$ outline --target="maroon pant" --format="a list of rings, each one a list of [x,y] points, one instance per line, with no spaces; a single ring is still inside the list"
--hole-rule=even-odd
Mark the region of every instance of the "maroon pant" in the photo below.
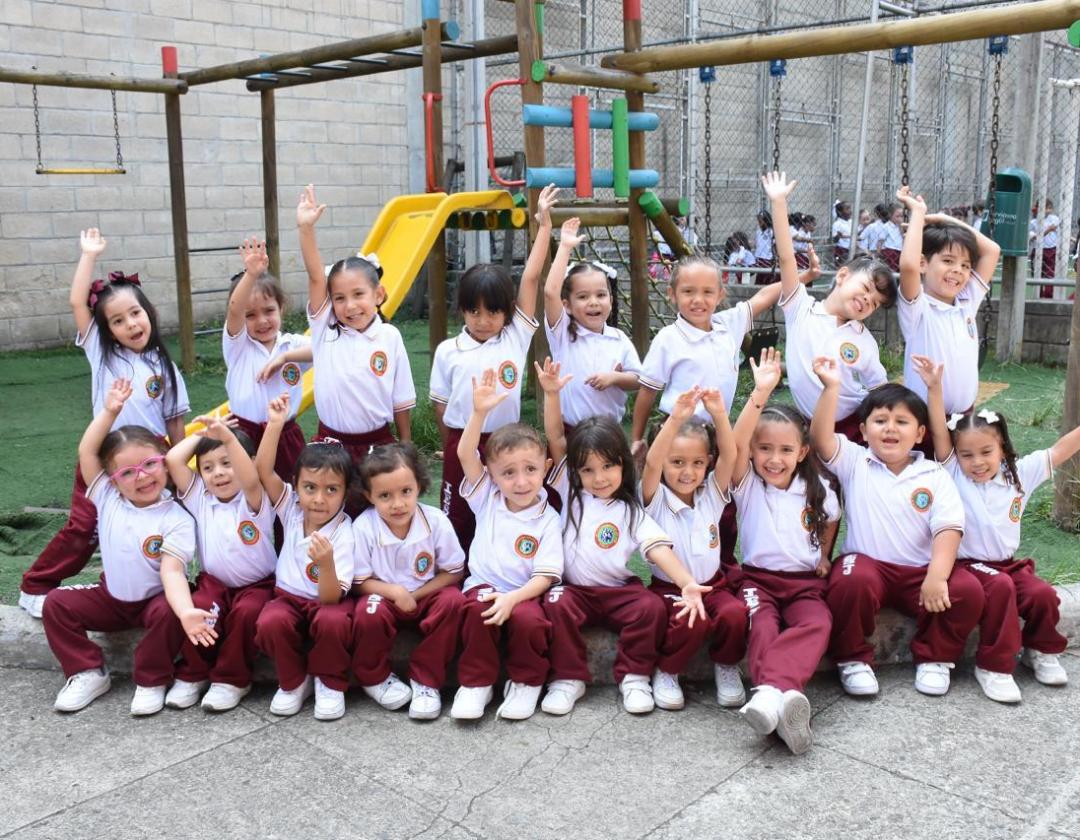
[[[304,439],[303,432],[295,420],[289,420],[282,427],[275,464],[275,471],[282,480],[292,484],[295,478],[295,463],[306,444]],[[236,416],[237,427],[250,437],[257,449],[265,431],[266,424],[253,421]]]
[[[641,581],[635,578],[620,586],[585,586],[569,585],[553,587],[542,599],[544,611],[552,625],[552,636],[549,654],[553,679],[574,679],[591,681],[592,677],[588,667],[586,645],[582,631],[585,626],[599,625],[619,633],[613,672],[617,684],[628,674],[651,676],[657,664],[667,622],[668,611],[663,598],[645,588]]]
[[[1044,248],[1042,254],[1042,263],[1041,267],[1040,278],[1045,279],[1054,279],[1056,268],[1056,256],[1057,248]],[[1039,298],[1053,298],[1054,286],[1044,285],[1040,287]]]
[[[681,674],[692,657],[710,638],[709,655],[712,662],[724,665],[736,665],[746,652],[747,607],[726,588],[723,575],[719,574],[708,584],[715,587],[702,597],[708,614],[707,621],[697,617],[693,627],[689,626],[688,617],[675,618],[682,607],[675,602],[681,597],[681,590],[673,584],[654,577],[650,586],[651,591],[661,596],[667,610],[667,621],[657,667],[666,673]]]
[[[491,602],[478,600],[480,595],[493,589],[487,585],[478,585],[465,592],[461,626],[462,651],[458,663],[458,676],[460,684],[465,687],[492,686],[498,678],[500,665],[499,642],[502,631],[506,631],[506,648],[505,669],[511,681],[533,686],[543,685],[549,669],[547,656],[551,639],[551,624],[540,604],[540,598],[521,602],[514,609],[510,617],[502,626],[486,625],[482,613],[491,607]]]
[[[967,638],[978,622],[984,603],[982,587],[972,574],[959,564],[954,567],[948,582],[948,590],[951,607],[940,613],[929,613],[918,604],[921,586],[926,574],[926,566],[905,566],[876,560],[864,554],[852,553],[841,556],[833,565],[828,583],[827,602],[834,620],[829,652],[836,663],[859,661],[869,664],[873,662],[873,648],[867,639],[874,631],[877,614],[882,606],[890,606],[917,621],[916,631],[911,643],[914,662],[956,662],[962,655]]]
[[[735,549],[738,539],[738,526],[736,505],[733,501],[724,506],[718,525],[718,531],[720,539],[720,554],[722,571],[726,574],[729,569],[737,566],[735,555]]]
[[[392,601],[377,594],[369,594],[360,598],[353,614],[353,646],[352,669],[362,686],[378,685],[391,674],[390,654],[399,624],[416,624],[424,637],[415,648],[410,658],[409,678],[428,687],[440,688],[445,683],[447,666],[455,654],[465,600],[461,591],[453,586],[446,586],[419,601],[415,613],[403,613]]]
[[[814,674],[818,664],[828,648],[832,619],[825,597],[827,582],[813,573],[772,571],[744,565],[742,594],[750,614],[748,666],[752,684],[756,687],[768,685],[783,691],[792,690],[802,691]]]
[[[68,520],[22,577],[21,590],[32,595],[44,595],[62,584],[64,580],[81,572],[86,565],[97,545],[97,508],[85,495],[87,485],[77,463],[75,473]]]
[[[838,246],[834,246],[834,266],[837,268],[841,267],[848,261],[849,249]]]
[[[442,490],[440,495],[441,509],[449,518],[462,547],[467,554],[475,533],[475,517],[466,500],[461,496],[460,486],[465,476],[457,451],[463,430],[448,427],[446,441],[443,453],[443,469]],[[479,450],[481,461],[485,463],[484,447],[491,434],[485,433],[480,436]]]
[[[142,627],[146,632],[134,650],[134,678],[136,685],[146,687],[167,686],[173,678],[175,659],[185,637],[180,623],[162,593],[148,599],[132,602],[120,600],[110,595],[103,575],[99,583],[58,588],[49,593],[44,605],[43,620],[47,640],[66,677],[88,670],[102,667],[105,663],[102,649],[87,637],[88,630],[112,632]]]
[[[979,623],[980,637],[975,664],[986,670],[1001,673],[1011,673],[1015,667],[1016,657],[1022,646],[1044,653],[1057,654],[1066,650],[1067,638],[1057,631],[1059,616],[1059,599],[1054,587],[1036,576],[1034,560],[1011,560],[989,563],[974,561],[963,561],[966,568],[981,585],[985,596],[985,605]],[[1021,617],[1025,621],[1022,633],[1020,626]]]
[[[371,450],[376,446],[397,442],[387,425],[367,433],[353,434],[336,431],[319,421],[316,434],[312,439],[313,443],[330,437],[340,442],[348,452],[355,467],[359,467]],[[361,490],[358,482],[353,482],[345,502],[345,511],[350,517],[354,518],[369,506]]]
[[[300,686],[308,674],[318,677],[330,688],[343,691],[348,689],[350,663],[351,617],[355,601],[346,598],[336,604],[322,604],[316,599],[301,598],[275,587],[274,597],[263,609],[256,622],[256,645],[274,661],[280,687],[290,691]],[[305,642],[310,638],[312,647],[305,654]]]
[[[880,254],[881,258],[888,266],[891,270],[895,272],[899,270],[899,262],[901,251],[896,249],[882,248]]]
[[[759,272],[754,274],[754,285],[767,285],[775,281],[775,272],[771,271],[767,272]],[[772,269],[776,266],[774,260],[768,259],[762,259],[760,258],[755,260],[755,267],[760,268],[767,268]]]
[[[231,588],[216,578],[204,572],[199,574],[191,600],[196,608],[209,611],[217,604],[219,611],[216,626],[218,638],[212,647],[195,646],[186,638],[181,649],[182,661],[177,667],[177,677],[190,683],[209,679],[214,683],[224,683],[240,688],[250,685],[257,649],[255,642],[256,622],[263,608],[274,596],[274,577],[270,577],[244,587]]]

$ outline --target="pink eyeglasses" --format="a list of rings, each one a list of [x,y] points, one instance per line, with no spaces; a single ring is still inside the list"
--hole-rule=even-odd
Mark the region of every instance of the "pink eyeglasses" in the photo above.
[[[145,459],[136,465],[123,468],[108,476],[112,481],[117,482],[129,483],[135,481],[140,474],[157,475],[163,470],[166,456],[158,454]]]

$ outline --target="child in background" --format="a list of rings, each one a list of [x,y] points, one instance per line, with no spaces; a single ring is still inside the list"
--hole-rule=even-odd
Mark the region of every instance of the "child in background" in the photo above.
[[[459,441],[472,409],[471,381],[479,372],[491,368],[496,369],[498,384],[511,399],[500,401],[494,411],[486,415],[479,443],[481,450],[489,435],[504,425],[519,422],[521,406],[521,381],[524,375],[527,355],[538,324],[534,318],[537,288],[551,237],[550,209],[556,203],[558,191],[552,184],[541,191],[538,201],[537,219],[539,227],[515,296],[512,280],[506,270],[496,264],[478,264],[466,271],[458,282],[457,303],[465,324],[460,335],[445,340],[437,348],[433,359],[430,382],[430,394],[443,445],[444,461],[441,499],[443,512],[448,515],[464,549],[468,550],[475,528],[475,517],[460,490],[465,475],[457,454]]]
[[[828,647],[832,618],[825,598],[832,548],[839,528],[840,509],[832,477],[823,471],[810,448],[809,431],[803,418],[789,406],[766,404],[782,377],[779,354],[771,348],[762,352],[760,365],[751,360],[755,384],[733,432],[737,449],[732,479],[742,541],[741,591],[750,614],[748,667],[755,694],[739,712],[753,729],[763,736],[775,731],[795,755],[806,752],[812,744],[810,704],[803,692]]]
[[[791,222],[792,236],[797,266],[801,271],[809,268],[810,263],[809,252],[812,247],[813,233],[816,224],[813,216],[797,213],[789,215],[789,222]],[[774,228],[774,248],[775,246],[775,226]]]
[[[1056,271],[1056,257],[1060,234],[1059,229],[1062,221],[1054,212],[1054,205],[1048,198],[1045,202],[1041,235],[1042,239],[1042,256],[1041,265],[1037,267],[1039,277],[1043,279],[1054,279]],[[1038,229],[1038,210],[1037,206],[1032,209],[1033,218],[1029,226],[1029,246],[1033,256],[1037,252],[1036,241],[1040,235]],[[1054,294],[1054,286],[1044,285],[1040,287],[1039,297],[1044,299],[1053,298]]]
[[[282,480],[273,470],[280,433],[290,415],[289,396],[283,394],[268,405],[268,423],[254,462],[264,488],[283,527],[284,537],[276,565],[274,598],[264,607],[256,622],[256,645],[273,660],[280,685],[269,706],[272,714],[286,716],[297,714],[314,689],[316,720],[333,720],[343,716],[349,679],[352,600],[344,598],[356,580],[352,523],[344,508],[354,470],[352,456],[338,441],[310,442],[299,455],[293,486]]]
[[[87,428],[78,446],[81,473],[91,478],[86,494],[98,514],[103,572],[99,583],[53,589],[46,598],[43,610],[44,631],[68,681],[58,694],[53,708],[65,712],[78,711],[109,690],[111,684],[101,648],[87,637],[88,629],[111,632],[138,627],[147,631],[134,650],[134,679],[136,686],[130,709],[132,716],[153,715],[163,707],[166,690],[173,676],[173,662],[186,635],[193,644],[212,645],[217,635],[207,622],[211,614],[192,607],[185,573],[195,551],[195,528],[193,520],[166,490],[165,448],[157,434],[141,426],[115,424],[133,393],[132,381],[117,376],[102,397],[102,408]]]
[[[879,686],[872,668],[873,648],[869,643],[880,607],[889,605],[918,622],[910,647],[916,667],[915,689],[926,695],[944,695],[950,687],[950,672],[981,615],[984,599],[979,581],[955,559],[965,527],[964,511],[956,486],[944,468],[913,450],[927,431],[928,417],[925,403],[907,387],[889,383],[870,392],[858,409],[868,447],[862,447],[833,432],[841,381],[838,361],[830,357],[818,357],[813,366],[824,387],[811,424],[812,447],[841,482],[846,508],[846,537],[842,555],[830,573],[827,599],[834,621],[829,653],[838,668],[843,689],[851,695],[875,695]]]
[[[899,270],[899,263],[903,240],[902,226],[903,220],[903,209],[901,205],[894,204],[888,206],[888,217],[881,225],[877,249],[881,259],[895,272]]]
[[[943,407],[943,366],[921,355],[913,361],[929,392],[930,425],[936,456],[955,481],[965,508],[966,528],[958,552],[961,561],[982,586],[985,597],[974,675],[988,698],[1005,703],[1019,702],[1022,695],[1012,676],[1018,655],[1041,684],[1066,685],[1068,676],[1058,660],[1068,641],[1057,629],[1060,602],[1054,587],[1035,576],[1035,560],[1016,558],[1024,509],[1037,487],[1052,477],[1053,470],[1080,451],[1080,427],[1062,436],[1054,445],[1018,458],[1004,417],[992,410],[947,415]]]
[[[536,430],[522,423],[505,424],[492,433],[486,442],[486,468],[477,449],[487,417],[502,402],[512,398],[493,369],[487,369],[478,381],[472,376],[473,408],[458,445],[458,455],[464,474],[460,492],[476,515],[476,533],[468,554],[469,575],[464,584],[465,607],[462,622],[462,649],[458,664],[459,687],[451,711],[452,719],[479,719],[493,696],[493,687],[500,671],[499,642],[505,624],[506,644],[505,668],[509,679],[496,717],[515,720],[531,718],[549,669],[547,654],[552,627],[538,600],[563,574],[563,550],[558,516],[549,505],[542,481],[551,464],[545,445]]]
[[[771,270],[774,266],[773,235],[773,222],[769,211],[762,211],[757,214],[758,229],[755,234],[754,252],[755,264],[758,268],[770,269],[770,271],[759,272],[755,276],[755,285],[765,285],[771,283],[775,279]]]
[[[415,447],[408,442],[376,447],[361,464],[359,481],[370,506],[353,523],[358,578],[363,577],[353,621],[353,671],[367,695],[386,709],[396,709],[410,701],[409,718],[421,720],[437,719],[441,710],[440,690],[445,680],[447,666],[456,652],[464,599],[458,586],[464,575],[465,556],[446,516],[438,509],[418,502],[429,486],[429,476]],[[410,688],[391,671],[390,654],[399,624],[415,624],[424,636],[410,656]]]
[[[723,258],[723,264],[730,266],[752,267],[756,265],[756,258],[750,249],[747,235],[742,231],[735,231],[725,242]],[[747,282],[748,274],[744,272],[736,272],[736,282],[743,284]],[[728,272],[724,272],[722,279],[723,283],[728,281]]]
[[[745,652],[748,613],[744,604],[729,591],[720,564],[719,521],[730,498],[728,491],[736,448],[720,392],[695,388],[678,397],[669,416],[651,443],[639,487],[645,512],[672,538],[674,553],[684,562],[696,582],[712,587],[702,598],[709,618],[692,624],[679,617],[683,594],[662,570],[654,566],[650,588],[664,599],[668,620],[653,681],[654,700],[663,708],[681,708],[684,702],[677,678],[707,639],[713,664],[717,703],[724,707],[739,707],[746,701],[738,665]],[[712,428],[693,415],[698,401],[703,402],[713,421]]]
[[[834,265],[838,268],[847,262],[851,244],[852,226],[851,216],[852,210],[850,203],[846,201],[840,200],[835,203],[834,208],[835,217],[832,226],[831,234],[834,247]],[[860,213],[860,224],[862,224],[862,217]]]
[[[873,219],[867,227],[867,251],[881,260],[880,247],[884,237],[884,226],[889,220],[891,211],[889,205],[885,203],[877,203],[873,209]]]
[[[870,245],[870,238],[872,225],[869,211],[865,209],[861,209],[859,214],[858,223],[858,235],[857,239],[859,251],[863,253],[873,253],[874,249]]]
[[[143,293],[137,275],[126,276],[119,272],[111,273],[108,281],[92,279],[97,258],[107,246],[98,229],[92,228],[80,233],[81,256],[72,280],[69,301],[77,329],[76,346],[83,348],[91,368],[91,396],[95,416],[101,414],[113,382],[120,377],[134,382],[132,394],[123,404],[114,426],[139,425],[152,431],[158,438],[179,442],[184,436],[184,416],[189,408],[186,388],[181,373],[172,362],[160,332],[156,310]],[[96,509],[88,498],[85,477],[77,464],[67,522],[22,577],[18,604],[35,618],[41,618],[45,595],[84,568],[98,543]]]

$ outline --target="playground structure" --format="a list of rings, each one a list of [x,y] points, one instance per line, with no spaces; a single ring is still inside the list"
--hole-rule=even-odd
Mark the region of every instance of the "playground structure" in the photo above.
[[[419,67],[423,73],[427,195],[404,197],[386,205],[364,247],[395,268],[384,280],[392,301],[391,314],[425,262],[430,306],[429,336],[432,348],[447,335],[445,229],[482,230],[528,226],[530,242],[537,230],[532,218],[538,188],[550,182],[575,189],[559,216],[579,215],[584,225],[625,226],[628,231],[630,334],[637,347],[644,351],[650,335],[649,225],[653,224],[676,255],[690,252],[671,219],[671,212],[685,213],[686,197],[649,193],[652,186],[662,190],[660,173],[647,165],[646,138],[658,120],[645,109],[645,94],[658,92],[661,84],[647,74],[673,70],[774,62],[777,100],[784,77],[782,60],[897,48],[1064,29],[1080,18],[1080,0],[1043,0],[1025,5],[1021,15],[1013,7],[976,9],[959,13],[730,38],[712,42],[643,48],[641,0],[622,0],[623,51],[608,55],[595,67],[544,58],[544,2],[515,0],[515,34],[461,44],[456,22],[441,20],[438,0],[422,0],[422,26],[179,73],[176,48],[162,48],[162,79],[81,76],[0,69],[0,81],[155,93],[164,96],[175,267],[183,366],[194,364],[190,259],[185,192],[181,101],[193,87],[241,78],[260,97],[264,217],[271,272],[280,273],[274,90]],[[487,151],[493,181],[519,191],[517,200],[505,191],[440,194],[444,169],[442,64],[494,56],[516,56],[518,76],[498,84],[520,88],[525,178],[507,182],[496,171],[493,141]],[[544,104],[544,88],[551,85],[619,92],[609,111],[591,108],[586,97],[576,92],[569,109]],[[1023,302],[1007,274],[999,333],[1007,357],[1020,343],[1014,315]],[[1080,405],[1067,395],[1080,392],[1080,322],[1075,313],[1064,423],[1080,422]],[[572,129],[573,159],[547,162],[546,131]],[[592,166],[592,131],[611,132],[611,169]],[[611,188],[614,197],[599,201],[594,190]],[[778,128],[772,161],[779,162]]]

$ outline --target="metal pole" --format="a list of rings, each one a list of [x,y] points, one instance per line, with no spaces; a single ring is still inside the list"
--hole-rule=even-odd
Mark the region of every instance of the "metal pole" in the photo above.
[[[854,200],[852,208],[853,219],[857,219],[861,208],[862,193],[871,93],[872,89],[874,53],[867,51],[861,119],[861,123],[856,165]],[[879,13],[879,0],[872,0],[870,12],[870,24],[876,23]],[[853,239],[851,243],[852,253],[858,250],[856,223],[852,227]]]

